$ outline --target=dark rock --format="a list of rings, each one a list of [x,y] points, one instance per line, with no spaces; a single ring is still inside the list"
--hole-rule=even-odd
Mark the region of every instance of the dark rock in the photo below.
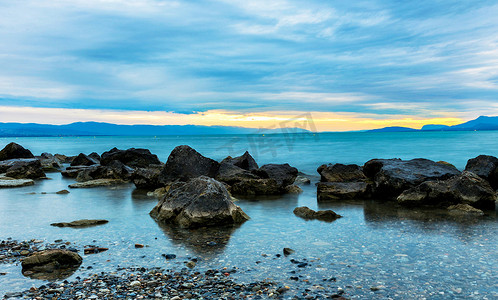
[[[69,163],[69,165],[76,156],[68,156],[61,154],[54,154],[54,157],[57,158],[60,162],[64,164],[65,163]]]
[[[22,260],[22,270],[23,274],[29,274],[28,276],[32,278],[43,279],[57,279],[69,277],[82,264],[82,259],[80,255],[71,251],[59,249],[51,249],[37,252],[29,256]]]
[[[96,254],[102,252],[107,251],[110,249],[103,247],[89,247],[84,249],[84,254]]]
[[[340,164],[330,164],[326,165],[322,165],[316,170],[321,176],[321,182],[353,182],[364,181],[368,178],[364,174],[361,167],[357,165],[352,164],[348,165]]]
[[[323,221],[328,221],[330,222],[342,217],[342,216],[337,214],[333,211],[331,210],[315,211],[305,206],[301,207],[297,207],[293,211],[295,215],[304,219],[315,219]]]
[[[227,184],[232,185],[238,182],[248,179],[258,179],[258,176],[245,169],[239,167],[229,162],[225,160],[221,162],[218,172],[216,176],[216,179]]]
[[[95,165],[85,169],[81,170],[76,177],[76,181],[83,182],[91,180],[102,179],[115,179],[130,180],[131,177],[134,170],[119,161],[115,160],[105,166],[99,165]]]
[[[70,165],[73,166],[89,166],[98,164],[100,163],[96,160],[83,153],[81,153],[73,159]]]
[[[184,181],[201,176],[206,176],[214,178],[218,172],[219,167],[219,163],[209,158],[203,156],[195,150],[185,144],[181,146],[178,146],[171,152],[165,165],[160,174],[160,180],[165,183],[179,180]]]
[[[465,170],[473,173],[479,176],[488,181],[493,188],[496,189],[498,188],[498,158],[492,156],[484,155],[480,155],[475,158],[468,160]]]
[[[46,176],[42,169],[42,166],[39,160],[35,159],[13,159],[9,160],[0,161],[0,173],[6,173],[7,177],[18,179],[22,179],[26,178],[29,179],[33,179],[42,178]]]
[[[420,184],[403,192],[397,199],[400,204],[408,206],[430,205],[433,206],[447,206],[455,204],[468,204],[476,208],[491,209],[495,208],[496,197],[495,192],[491,187],[488,182],[475,174],[465,170],[461,175],[442,181],[427,181]]]
[[[95,152],[93,152],[88,155],[88,156],[93,159],[99,162],[100,162],[101,158],[99,154]]]
[[[295,251],[293,249],[289,248],[283,248],[283,254],[286,256],[293,254]]]
[[[293,184],[298,174],[298,170],[296,168],[292,167],[288,164],[268,164],[264,165],[254,172],[254,173],[262,178],[274,179],[279,186],[284,187]]]
[[[3,148],[0,152],[0,161],[13,159],[28,158],[34,158],[34,156],[31,152],[30,150],[24,148],[20,145],[13,142],[11,142]]]
[[[162,165],[151,165],[146,168],[139,168],[135,169],[134,173],[132,174],[131,179],[137,188],[142,189],[156,189],[165,185],[160,178],[161,171],[163,167]]]
[[[37,158],[40,162],[44,171],[58,171],[63,167],[61,163],[56,157],[49,153],[42,153],[41,156],[37,157]]]
[[[234,158],[230,157],[230,156],[224,159],[221,163],[227,163],[238,167],[242,169],[250,171],[256,170],[260,167],[258,165],[252,156],[247,151],[242,155]]]
[[[81,219],[83,220],[78,220],[70,222],[52,223],[51,226],[62,227],[87,227],[99,225],[108,223],[108,220],[98,219],[88,220],[90,219]]]
[[[64,189],[64,190],[57,191],[56,194],[60,194],[58,195],[65,194],[69,194],[70,192],[69,191]]]
[[[319,202],[323,201],[338,200],[363,199],[366,199],[370,197],[371,193],[371,184],[364,182],[318,182],[317,185],[317,197]]]
[[[74,178],[75,180],[79,174],[81,172],[84,170],[90,168],[85,166],[86,167],[78,168],[67,168],[66,170],[62,171],[61,170],[61,175],[64,177],[70,178]]]
[[[414,159],[406,161],[399,159],[374,159],[369,161],[363,166],[363,173],[374,181],[373,190],[374,196],[387,199],[396,199],[403,191],[415,186],[425,181],[436,180],[443,180],[461,174],[456,168],[450,165],[440,164],[430,160],[424,159]]]
[[[456,204],[458,205],[453,205],[448,207],[447,209],[449,210],[450,214],[457,215],[477,216],[483,216],[484,212],[481,210],[473,207],[467,204]]]
[[[227,224],[234,224],[241,223],[249,219],[249,218],[242,210],[231,201],[231,197],[223,184],[211,178],[205,176],[201,176],[182,184],[178,184],[172,187],[165,196],[150,213],[152,217],[161,222],[177,224],[181,227],[188,228],[206,226],[213,226]]]
[[[176,255],[174,254],[163,254],[163,257],[165,257],[165,259],[169,260],[177,258],[176,257]]]
[[[237,195],[279,195],[284,193],[286,191],[273,179],[244,179],[232,185],[230,190],[232,194]]]
[[[133,168],[145,168],[151,165],[157,164],[161,164],[157,156],[153,154],[147,149],[140,149],[132,148],[125,150],[121,150],[114,148],[109,151],[105,152],[102,154],[100,163],[103,165],[107,165],[111,164],[115,160],[119,161],[124,164]]]

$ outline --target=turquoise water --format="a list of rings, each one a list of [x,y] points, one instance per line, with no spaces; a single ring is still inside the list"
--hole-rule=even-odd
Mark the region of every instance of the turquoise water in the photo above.
[[[175,145],[188,144],[207,156],[220,160],[228,155],[238,155],[249,149],[259,163],[289,163],[312,177],[312,185],[302,187],[305,193],[266,199],[240,199],[236,202],[252,219],[238,227],[190,231],[161,226],[147,215],[158,200],[135,190],[132,184],[112,188],[74,189],[67,195],[52,194],[74,182],[55,173],[49,173],[50,180],[41,180],[34,186],[15,189],[0,189],[0,239],[42,239],[48,242],[60,239],[71,241],[80,247],[90,243],[109,248],[107,252],[84,256],[83,267],[93,266],[91,270],[81,269],[72,276],[85,276],[95,272],[115,270],[117,266],[156,266],[181,269],[183,262],[193,257],[200,258],[196,268],[238,267],[239,271],[232,276],[242,281],[271,278],[290,287],[289,298],[306,288],[318,289],[315,284],[332,291],[341,286],[350,298],[439,299],[469,298],[492,299],[498,296],[498,261],[497,248],[498,220],[494,211],[481,219],[453,219],[441,211],[407,210],[388,203],[361,201],[317,204],[314,184],[318,179],[316,169],[320,164],[334,162],[362,164],[372,158],[425,158],[448,161],[460,169],[464,168],[467,160],[480,154],[498,155],[498,132],[424,132],[420,133],[340,133],[288,136],[283,135],[156,137],[81,137],[0,139],[0,148],[12,140],[30,149],[35,155],[46,152],[74,155],[79,153],[102,152],[115,147],[123,149],[133,147],[148,148],[164,162]],[[18,265],[0,264],[0,271],[8,274],[0,277],[0,294],[40,285],[44,282],[23,278]],[[305,221],[292,215],[293,208],[303,205],[316,209],[332,209],[344,217],[334,222]],[[51,227],[49,223],[75,220],[83,218],[103,218],[111,221],[106,225],[81,229]],[[277,257],[285,246],[297,251],[290,257]],[[310,263],[306,268],[297,268],[290,258]],[[178,259],[167,261],[162,257],[163,253],[175,253]],[[135,242],[149,245],[142,249],[134,249]],[[297,282],[290,280],[290,276],[301,276]],[[379,291],[371,291],[370,287],[380,287]],[[334,276],[337,281],[323,281]],[[217,243],[213,246],[205,246],[212,241]]]

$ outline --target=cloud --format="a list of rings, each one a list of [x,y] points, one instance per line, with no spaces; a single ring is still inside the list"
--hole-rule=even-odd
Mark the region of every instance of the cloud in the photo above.
[[[498,84],[498,33],[498,4],[489,1],[457,2],[444,0],[433,3],[376,1],[314,1],[302,2],[291,0],[262,1],[220,0],[216,1],[132,0],[65,0],[43,1],[0,1],[0,39],[0,105],[91,110],[197,112],[224,110],[241,115],[274,111],[341,113],[376,115],[380,119],[395,115],[427,118],[472,116],[495,103]]]

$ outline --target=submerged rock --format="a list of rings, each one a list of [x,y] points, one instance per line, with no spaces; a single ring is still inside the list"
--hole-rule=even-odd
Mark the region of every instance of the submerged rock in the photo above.
[[[72,184],[69,185],[70,188],[91,188],[96,187],[111,186],[123,184],[128,183],[129,182],[119,179],[95,179],[97,180],[92,180],[84,182],[80,182]]]
[[[317,198],[319,202],[325,201],[338,200],[365,199],[369,198],[371,195],[371,185],[366,182],[318,182],[317,185]]]
[[[315,219],[325,221],[333,221],[337,219],[342,217],[342,216],[335,213],[334,211],[330,210],[319,211],[315,211],[305,206],[301,207],[299,207],[295,208],[293,212],[295,215],[304,219]]]
[[[174,148],[169,157],[160,174],[160,180],[164,183],[176,181],[184,181],[201,176],[206,176],[214,178],[218,172],[219,167],[219,163],[209,158],[205,157],[192,148],[186,145],[182,145]]]
[[[76,253],[71,251],[59,249],[51,249],[37,252],[29,256],[22,260],[22,273],[26,276],[38,279],[46,279],[51,280],[56,279],[60,279],[68,277],[74,273],[82,263],[82,257]]]
[[[28,158],[34,158],[34,156],[31,152],[30,150],[26,149],[17,143],[11,142],[3,148],[0,152],[0,161],[13,159]]]
[[[447,206],[455,204],[467,204],[477,208],[491,209],[495,208],[496,197],[495,192],[491,187],[488,182],[472,172],[464,171],[461,175],[442,181],[427,181],[405,191],[397,198],[398,203],[408,206],[430,205],[433,206]]]
[[[493,188],[496,189],[498,188],[498,158],[492,156],[484,155],[480,155],[475,158],[468,160],[465,170],[473,173],[488,181]]]
[[[120,150],[116,148],[115,148],[103,153],[101,157],[100,163],[105,166],[105,165],[109,165],[114,161],[119,161],[124,164],[130,167],[135,168],[145,168],[151,165],[157,164],[161,164],[161,163],[156,155],[151,153],[148,149],[132,148],[125,150]]]
[[[400,159],[374,159],[369,161],[363,166],[363,173],[374,181],[373,190],[374,196],[381,198],[392,199],[396,199],[402,192],[423,182],[434,180],[445,180],[461,173],[456,168],[450,165],[442,164],[429,160],[420,158],[405,161]]]
[[[467,204],[459,204],[455,205],[452,205],[447,208],[450,212],[450,214],[457,215],[466,215],[483,216],[484,214],[485,213],[481,210],[473,207]]]
[[[100,225],[105,224],[109,222],[108,220],[100,219],[81,219],[83,220],[78,220],[70,222],[66,222],[54,223],[50,224],[51,226],[62,227],[86,227]]]
[[[242,209],[233,203],[229,194],[223,184],[211,178],[205,176],[201,176],[184,183],[179,183],[172,187],[164,197],[150,213],[153,218],[161,222],[176,224],[182,227],[186,228],[206,226],[214,226],[226,224],[234,224],[241,223],[249,219]]]
[[[5,177],[1,177],[3,178],[0,178],[0,188],[7,188],[22,187],[27,186],[34,185],[34,181],[31,179],[17,179]]]

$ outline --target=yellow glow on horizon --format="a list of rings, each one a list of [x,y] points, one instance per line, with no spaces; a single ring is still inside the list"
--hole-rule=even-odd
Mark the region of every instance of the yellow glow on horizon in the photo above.
[[[212,110],[190,114],[184,114],[160,111],[128,111],[84,109],[46,108],[22,107],[0,106],[0,122],[36,123],[47,124],[66,124],[76,122],[86,122],[90,121],[111,123],[127,125],[139,124],[158,125],[194,125],[217,126],[233,126],[255,128],[299,127],[310,130],[323,131],[348,131],[365,130],[393,126],[420,128],[424,125],[429,124],[454,125],[464,122],[462,118],[450,117],[452,113],[444,112],[439,114],[445,117],[423,118],[418,116],[404,115],[360,114],[345,112],[309,112],[287,111],[275,111],[248,113],[244,113],[221,110]]]

